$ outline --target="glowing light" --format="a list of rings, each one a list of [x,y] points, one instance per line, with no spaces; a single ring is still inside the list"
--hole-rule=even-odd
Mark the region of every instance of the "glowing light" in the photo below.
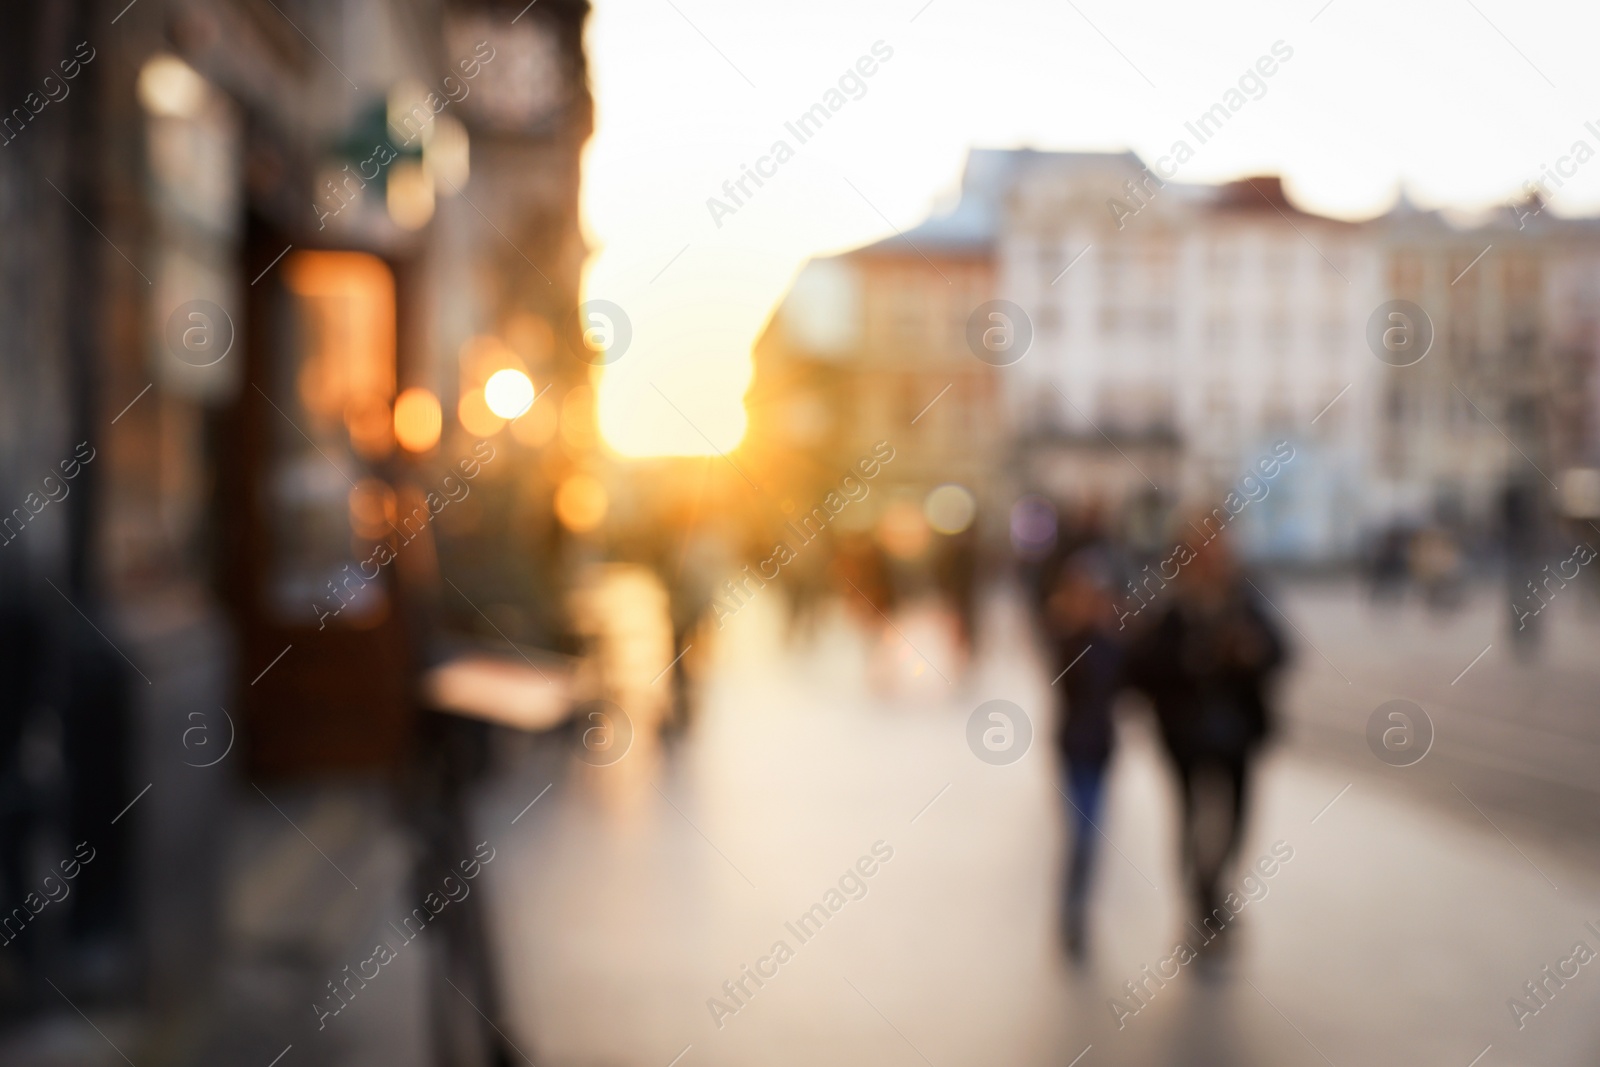
[[[408,451],[420,453],[431,449],[439,442],[442,426],[442,415],[439,401],[429,390],[414,386],[401,393],[394,404],[394,432],[401,445]]]
[[[392,133],[408,145],[417,137],[421,136],[424,146],[432,138],[434,127],[434,111],[427,105],[428,87],[414,79],[403,79],[391,88],[386,99],[387,120]]]
[[[514,419],[526,412],[535,399],[535,389],[527,375],[517,369],[501,369],[490,376],[484,388],[484,395],[488,408],[496,415],[504,419]]]
[[[199,114],[206,102],[209,91],[206,80],[183,61],[173,56],[164,54],[153,57],[144,64],[138,77],[137,91],[140,102],[151,113],[162,117],[192,118]]]
[[[1013,548],[1022,559],[1032,561],[1043,559],[1055,545],[1058,527],[1058,518],[1054,505],[1042,496],[1030,495],[1021,498],[1014,504],[1010,514],[1010,534]]]
[[[880,521],[877,532],[878,540],[889,554],[899,559],[910,560],[917,558],[925,551],[931,539],[930,529],[921,509],[911,500],[897,499],[888,506]]]
[[[556,406],[551,402],[536,403],[525,414],[511,423],[511,433],[515,440],[526,446],[538,448],[547,445],[558,430],[558,411]]]
[[[468,182],[470,170],[470,151],[467,130],[458,120],[448,115],[442,115],[435,120],[432,129],[432,136],[426,140],[423,152],[424,165],[431,175],[440,180],[442,187],[439,191],[441,196],[451,196]]]
[[[575,474],[563,481],[555,495],[555,513],[565,527],[575,532],[586,532],[598,527],[603,520],[608,509],[609,501],[605,488],[597,479],[585,474]]]
[[[409,230],[420,229],[432,218],[435,206],[434,189],[431,175],[421,163],[410,161],[398,161],[391,165],[387,180],[387,208],[391,219],[399,227]]]
[[[547,319],[542,316],[525,311],[513,313],[506,323],[504,332],[507,343],[526,364],[536,366],[547,361],[554,354],[556,341],[553,329]]]
[[[393,273],[383,261],[366,253],[297,251],[287,257],[279,272],[294,301],[300,328],[302,358],[295,374],[296,389],[302,404],[320,426],[343,421],[357,454],[369,459],[380,459],[394,449],[394,439],[389,402],[395,391],[395,317]]]
[[[580,454],[593,448],[595,443],[594,391],[586,385],[576,385],[568,391],[561,404],[560,425],[565,444],[573,454]]]
[[[930,492],[925,499],[923,508],[924,514],[930,526],[939,533],[949,535],[961,533],[971,525],[976,515],[976,502],[972,493],[963,486],[951,483],[939,486]]]
[[[460,422],[467,431],[477,437],[486,438],[496,434],[504,425],[505,419],[491,410],[481,389],[474,389],[463,394],[460,399],[457,412]]]
[[[609,368],[601,379],[598,394],[598,428],[608,447],[626,457],[709,456],[732,453],[743,441],[749,424],[743,397],[749,379],[748,366],[742,375],[722,375],[714,365],[702,373],[696,370],[691,388],[662,382],[660,394],[644,381],[621,383]]]
[[[460,391],[464,393],[475,388],[482,388],[496,372],[507,369],[527,373],[527,364],[498,336],[483,334],[473,336],[463,343],[458,354]]]

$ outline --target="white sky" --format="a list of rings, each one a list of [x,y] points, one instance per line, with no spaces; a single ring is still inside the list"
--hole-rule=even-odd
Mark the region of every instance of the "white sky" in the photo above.
[[[1182,136],[1198,149],[1179,176],[1195,182],[1277,171],[1306,209],[1351,217],[1381,213],[1402,183],[1425,206],[1479,207],[1506,200],[1580,138],[1599,150],[1600,71],[1591,54],[1600,34],[1600,5],[1502,0],[1345,0],[1293,2],[1030,0],[814,0],[802,5],[761,0],[596,0],[587,38],[598,124],[584,164],[584,212],[594,250],[585,295],[621,304],[634,324],[633,344],[601,382],[601,421],[608,441],[625,453],[697,453],[734,447],[743,429],[750,346],[804,259],[908,229],[950,200],[969,146],[1138,151],[1150,162]],[[1295,50],[1254,100],[1203,146],[1183,131],[1279,39]],[[880,39],[895,53],[813,139],[802,145],[785,129]],[[782,137],[796,155],[718,228],[705,203]],[[1600,158],[1585,165],[1554,198],[1557,209],[1572,215],[1600,210]]]

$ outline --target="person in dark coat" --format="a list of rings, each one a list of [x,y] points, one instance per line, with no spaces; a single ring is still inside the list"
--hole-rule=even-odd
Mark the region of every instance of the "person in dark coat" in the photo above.
[[[1182,800],[1182,858],[1197,922],[1208,938],[1226,926],[1231,914],[1223,908],[1222,876],[1240,846],[1247,819],[1252,764],[1275,724],[1267,686],[1285,658],[1285,645],[1264,601],[1239,568],[1224,537],[1193,548],[1174,581],[1154,594],[1168,600],[1164,609],[1157,601],[1155,622],[1133,643],[1128,666],[1130,680],[1150,697],[1180,785]]]
[[[1103,552],[1086,548],[1065,560],[1045,606],[1054,662],[1052,672],[1059,702],[1057,745],[1066,780],[1067,820],[1073,830],[1064,873],[1061,930],[1064,947],[1075,960],[1084,955],[1087,899],[1100,834],[1097,823],[1102,804],[1107,766],[1114,746],[1113,704],[1121,683],[1122,648],[1113,630],[1112,580],[1109,558]]]

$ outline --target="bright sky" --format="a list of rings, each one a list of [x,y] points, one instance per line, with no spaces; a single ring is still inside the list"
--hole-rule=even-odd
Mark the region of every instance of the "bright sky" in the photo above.
[[[1223,180],[1249,173],[1282,172],[1292,195],[1306,208],[1354,218],[1384,211],[1401,183],[1424,206],[1482,207],[1508,198],[1581,139],[1600,150],[1600,72],[1589,53],[1600,34],[1600,5],[1502,0],[1304,0],[1285,2],[1054,0],[812,0],[804,5],[756,0],[596,0],[587,38],[598,124],[585,161],[584,212],[594,249],[585,296],[622,305],[633,323],[633,343],[600,384],[600,421],[607,440],[623,454],[699,454],[734,447],[744,431],[751,344],[804,260],[908,229],[951,200],[969,146],[1136,151],[1153,161],[1280,39],[1294,52],[1254,99],[1179,172],[1182,180]],[[893,53],[816,136],[803,144],[783,126],[814,104],[880,39]],[[705,202],[760,158],[781,137],[795,153],[718,227]],[[1599,157],[1582,166],[1554,198],[1556,209],[1572,214],[1600,211]]]

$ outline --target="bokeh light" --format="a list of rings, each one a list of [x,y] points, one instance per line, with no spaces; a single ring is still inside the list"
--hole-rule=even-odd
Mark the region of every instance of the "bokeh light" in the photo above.
[[[527,375],[518,370],[508,368],[497,371],[490,376],[484,388],[484,395],[487,406],[496,415],[504,419],[514,419],[526,412],[535,399],[535,388]]]
[[[1048,499],[1037,495],[1029,495],[1020,499],[1014,504],[1010,516],[1010,533],[1013,547],[1020,558],[1031,561],[1044,558],[1055,545],[1057,535],[1058,519],[1055,507]]]
[[[585,532],[595,529],[604,519],[609,506],[609,497],[603,485],[593,477],[582,473],[569,476],[557,489],[554,504],[557,517],[565,527],[574,532]]]
[[[893,501],[886,509],[880,521],[877,533],[879,542],[890,555],[903,560],[917,559],[926,550],[931,539],[931,532],[922,510],[912,499],[899,498]]]
[[[428,389],[413,386],[401,393],[394,404],[394,434],[404,449],[417,453],[429,451],[439,442],[442,426],[442,413],[438,399]]]
[[[431,136],[426,139],[423,154],[424,165],[431,176],[439,180],[441,187],[436,192],[446,197],[453,195],[468,183],[470,163],[470,150],[468,134],[461,122],[449,115],[439,115],[431,125]]]
[[[495,434],[504,426],[506,420],[490,408],[483,389],[474,389],[463,393],[459,401],[457,412],[459,420],[467,431],[477,437],[486,438]]]
[[[540,448],[549,443],[554,436],[559,426],[559,414],[555,405],[547,401],[542,403],[536,402],[521,416],[511,422],[510,427],[513,438],[521,444],[531,447]]]
[[[390,217],[397,226],[409,230],[419,229],[430,221],[434,213],[435,201],[432,177],[419,161],[397,161],[390,166],[387,178],[387,207]]]
[[[202,110],[208,94],[208,86],[204,79],[186,63],[173,56],[164,54],[153,57],[144,64],[138,77],[137,91],[140,102],[151,113],[162,117],[192,118]]]
[[[976,515],[977,505],[974,495],[967,489],[959,484],[950,483],[937,487],[928,494],[924,502],[924,514],[930,526],[939,533],[949,535],[961,533],[970,527]]]

